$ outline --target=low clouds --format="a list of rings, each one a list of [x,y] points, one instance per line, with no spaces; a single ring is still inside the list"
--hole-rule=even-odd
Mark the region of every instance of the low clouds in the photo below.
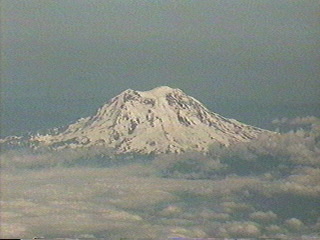
[[[232,223],[224,224],[226,225],[218,230],[220,230],[220,234],[225,236],[226,237],[241,237],[252,238],[261,236],[261,234],[260,227],[255,224],[256,223],[246,222],[230,222]]]
[[[271,211],[266,212],[260,211],[256,211],[258,212],[253,212],[250,216],[251,219],[258,222],[265,223],[275,222],[277,219],[278,218],[276,214]]]
[[[320,195],[319,133],[316,121],[312,121],[310,129],[262,137],[256,141],[227,148],[212,146],[211,152],[206,156],[196,153],[186,153],[182,156],[166,155],[154,157],[114,156],[109,150],[93,149],[89,151],[33,152],[29,150],[12,150],[1,153],[1,238],[31,238],[35,236],[56,237],[107,237],[114,240],[123,237],[147,238],[192,237],[198,238],[214,237],[312,236],[318,236],[319,229]]]
[[[276,125],[284,124],[291,125],[306,125],[315,124],[319,124],[319,119],[313,116],[308,116],[306,117],[299,117],[291,119],[286,118],[276,119],[275,119],[271,122]]]

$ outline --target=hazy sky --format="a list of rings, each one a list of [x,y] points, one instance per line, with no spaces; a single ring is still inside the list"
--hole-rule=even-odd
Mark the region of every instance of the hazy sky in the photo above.
[[[180,88],[201,101],[207,104],[223,99],[235,101],[254,101],[264,105],[286,103],[319,104],[320,100],[320,59],[319,46],[320,26],[319,19],[320,5],[318,0],[228,0],[176,1],[109,0],[1,0],[2,70],[2,97],[7,106],[18,98],[67,99],[80,99],[97,98],[101,99],[101,104],[125,89],[146,90],[162,85]],[[24,118],[15,116],[11,119]]]

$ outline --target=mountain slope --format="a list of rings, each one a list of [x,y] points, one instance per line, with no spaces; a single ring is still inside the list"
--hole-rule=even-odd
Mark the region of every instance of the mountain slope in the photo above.
[[[174,89],[164,86],[145,92],[128,89],[112,99],[100,108],[94,116],[80,119],[76,122],[62,129],[56,129],[49,134],[43,135],[38,134],[29,137],[28,141],[34,146],[47,146],[55,149],[97,146],[103,146],[115,148],[118,153],[123,153],[134,152],[147,154],[152,153],[178,153],[190,150],[201,151],[207,151],[210,144],[217,142],[223,145],[229,145],[238,142],[248,141],[255,138],[265,130],[259,129],[239,122],[233,119],[228,119],[208,110],[205,106],[195,99],[187,95],[179,89]]]

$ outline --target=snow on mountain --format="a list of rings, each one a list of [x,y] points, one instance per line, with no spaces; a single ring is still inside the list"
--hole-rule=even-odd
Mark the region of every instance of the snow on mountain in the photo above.
[[[119,153],[129,153],[133,152],[146,154],[153,153],[178,153],[190,150],[206,152],[211,143],[217,142],[223,145],[228,145],[239,142],[248,141],[255,138],[260,134],[267,131],[244,124],[232,119],[225,118],[209,110],[197,100],[187,95],[179,89],[173,89],[167,86],[163,86],[147,91],[136,91],[129,89],[121,93],[100,108],[94,116],[80,119],[74,123],[67,126],[63,129],[53,131],[49,134],[42,135],[40,134],[32,135],[26,140],[34,146],[43,146],[55,149],[87,147],[96,146],[102,146],[114,148]]]

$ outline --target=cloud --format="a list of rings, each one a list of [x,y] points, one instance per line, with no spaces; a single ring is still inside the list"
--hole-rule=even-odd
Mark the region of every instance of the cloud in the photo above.
[[[203,238],[207,237],[207,234],[203,231],[200,229],[194,228],[188,229],[180,227],[172,227],[170,230],[169,237],[174,238],[172,237],[185,238]]]
[[[296,231],[300,231],[303,227],[304,226],[303,222],[302,222],[298,219],[294,218],[290,218],[292,219],[289,219],[284,222],[285,226],[291,230]]]
[[[260,227],[256,224],[249,222],[232,222],[225,224],[224,227],[220,228],[220,232],[224,234],[222,235],[226,234],[226,238],[227,237],[253,238],[261,236],[261,234]]]
[[[254,221],[257,221],[262,223],[266,223],[275,222],[273,221],[277,220],[277,215],[271,211],[265,212],[261,211],[257,211],[250,214],[250,218]]]
[[[252,210],[251,207],[244,203],[238,203],[231,201],[233,202],[222,202],[221,205],[223,207],[223,211],[230,214],[242,212],[247,212],[251,210]]]
[[[287,192],[298,194],[290,188],[283,190],[284,182],[272,183],[257,177],[249,177],[230,176],[217,180],[194,180],[162,178],[157,176],[149,169],[150,165],[133,163],[128,165],[104,168],[76,167],[65,168],[57,167],[53,168],[32,170],[12,169],[1,174],[1,179],[7,188],[2,189],[3,202],[1,206],[5,209],[3,221],[5,231],[3,237],[15,237],[10,229],[16,225],[24,237],[42,236],[51,237],[74,237],[88,234],[97,237],[166,237],[171,236],[198,237],[258,237],[264,231],[271,234],[286,233],[286,231],[297,231],[284,222],[289,219],[277,214],[277,210],[269,207],[269,211],[262,211],[263,205],[257,200],[252,200],[257,196],[266,194],[268,190],[271,198],[277,199],[280,194]],[[311,168],[304,171],[300,170],[299,175],[290,177],[290,181],[317,187],[317,181],[318,171],[314,171],[312,176],[303,175],[312,173]],[[276,229],[272,224],[283,219],[283,225]],[[267,226],[261,228],[260,223]],[[278,207],[284,207],[283,203]]]
[[[124,237],[151,238],[182,237],[251,237],[302,234],[316,234],[319,226],[320,170],[316,130],[303,130],[303,134],[294,132],[262,137],[253,142],[239,144],[230,148],[221,148],[207,155],[188,153],[179,156],[164,155],[148,159],[132,158],[107,155],[107,151],[95,149],[85,152],[72,150],[58,152],[44,151],[36,152],[28,150],[13,150],[2,153],[1,184],[1,203],[2,211],[1,234],[2,238],[43,236],[48,237],[74,237],[85,236],[117,238]],[[240,172],[237,166],[243,167]]]
[[[8,236],[11,238],[18,238],[25,235],[29,232],[25,226],[21,224],[11,223],[2,222],[1,225],[0,237],[4,239],[8,237]]]
[[[1,179],[6,188],[2,189],[3,202],[2,207],[6,209],[2,224],[6,226],[3,237],[18,237],[13,235],[8,226],[19,225],[21,229],[25,229],[23,237],[43,236],[50,237],[60,237],[64,236],[73,237],[85,234],[91,234],[97,237],[105,236],[110,233],[112,236],[141,237],[175,236],[198,237],[208,236],[209,223],[213,220],[224,222],[232,217],[226,213],[222,213],[219,202],[211,201],[215,198],[228,198],[232,201],[232,193],[243,187],[256,181],[252,179],[228,178],[220,181],[175,179],[161,178],[151,174],[148,165],[134,163],[128,165],[105,168],[75,167],[60,167],[36,169],[11,169],[1,173]],[[208,223],[204,224],[200,219],[209,219]],[[233,203],[238,206],[243,206],[239,203]],[[178,228],[172,228],[173,223]],[[226,197],[226,192],[231,194]]]
[[[266,226],[265,229],[267,232],[268,233],[273,236],[274,235],[279,234],[284,232],[284,230],[278,225],[268,225],[270,226]]]
[[[223,167],[222,172],[234,173],[242,175],[251,174],[273,173],[275,175],[284,175],[298,167],[312,167],[317,168],[320,166],[319,141],[320,131],[319,124],[314,123],[311,129],[307,130],[299,130],[281,134],[267,135],[262,135],[254,141],[238,144],[228,148],[220,149],[217,155],[216,148],[211,148],[209,155],[218,159],[220,163]]]
[[[286,118],[285,117],[280,119],[274,119],[272,122],[273,124],[278,125],[282,124],[293,125],[305,125],[318,124],[320,123],[320,119],[316,117],[312,116],[309,116],[305,117],[297,117],[292,119]]]

